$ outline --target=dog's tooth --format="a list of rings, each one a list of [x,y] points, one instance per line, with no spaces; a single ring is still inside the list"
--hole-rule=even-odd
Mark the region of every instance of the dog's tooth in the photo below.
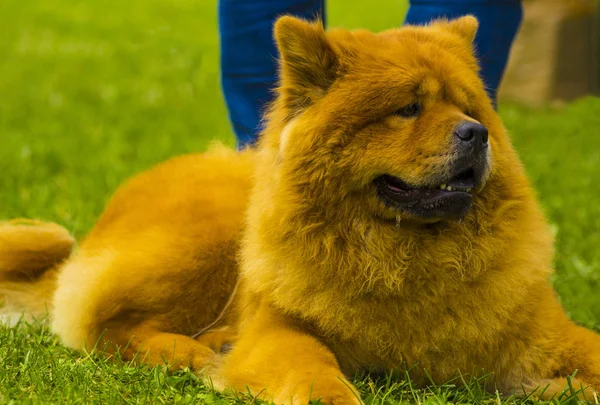
[[[471,192],[472,189],[471,188],[467,188],[466,190],[467,192]]]
[[[444,189],[446,188],[446,184],[443,184],[438,187],[443,190]]]
[[[447,186],[446,190],[451,191],[454,189],[450,186]]]

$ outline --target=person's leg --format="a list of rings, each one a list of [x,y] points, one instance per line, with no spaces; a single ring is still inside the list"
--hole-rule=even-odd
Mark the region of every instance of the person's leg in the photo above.
[[[253,143],[260,132],[261,119],[265,106],[273,98],[272,91],[276,82],[277,66],[277,53],[272,35],[273,22],[281,15],[289,14],[307,19],[314,19],[318,17],[325,21],[324,0],[219,0],[219,19],[222,87],[230,118],[240,148]]]
[[[498,88],[505,68],[512,43],[520,24],[522,17],[522,9],[521,0],[457,0],[453,1],[443,0],[411,0],[405,23],[415,25],[426,24],[431,20],[439,17],[454,18],[467,14],[471,14],[478,18],[480,25],[475,41],[476,53],[480,62],[481,74],[489,95],[495,103]]]

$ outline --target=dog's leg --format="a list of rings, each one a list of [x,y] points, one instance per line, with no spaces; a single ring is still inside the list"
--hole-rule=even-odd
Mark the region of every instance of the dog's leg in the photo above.
[[[573,324],[569,322],[563,326],[560,337],[555,345],[558,352],[557,363],[561,369],[553,370],[553,375],[531,381],[521,387],[528,394],[547,400],[560,397],[565,398],[575,394],[578,399],[594,400],[594,395],[598,395],[600,388],[600,335],[582,327]],[[566,377],[575,374],[574,378]]]
[[[580,326],[572,325],[564,333],[566,343],[563,356],[564,362],[568,369],[573,371],[577,370],[576,377],[598,392],[600,389],[600,335]]]
[[[132,347],[130,353],[135,353],[136,359],[151,366],[164,364],[168,365],[170,369],[181,369],[185,367],[189,367],[194,370],[199,370],[211,364],[217,360],[217,355],[210,347],[206,346],[191,338],[183,335],[154,331],[139,342],[139,347]]]
[[[194,370],[200,371],[207,367],[215,366],[220,358],[220,351],[223,345],[232,343],[234,336],[229,330],[209,332],[196,339],[181,334],[164,332],[147,323],[130,329],[115,329],[107,332],[97,346],[102,352],[115,354],[117,351],[123,359],[154,366],[159,365],[164,365],[173,370],[189,367]]]
[[[264,304],[258,311],[246,329],[242,332],[231,353],[226,356],[220,375],[213,381],[217,386],[222,385],[245,393],[249,389],[253,395],[269,400],[273,400],[276,404],[306,404],[310,400],[320,399],[324,403],[330,405],[354,405],[362,403],[357,393],[350,383],[343,375],[332,352],[314,337],[299,330],[298,326]]]

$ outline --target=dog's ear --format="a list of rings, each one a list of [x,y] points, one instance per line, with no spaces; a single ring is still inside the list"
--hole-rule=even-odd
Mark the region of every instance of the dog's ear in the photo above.
[[[322,22],[309,22],[289,16],[282,16],[274,25],[274,35],[280,55],[280,78],[281,90],[288,98],[288,102],[301,103],[295,107],[305,106],[324,93],[334,81],[337,74],[337,61],[336,54],[326,36]]]
[[[444,23],[446,29],[463,38],[468,42],[471,43],[474,41],[476,34],[478,30],[479,24],[478,20],[474,16],[470,15],[465,15],[465,16],[454,19]]]

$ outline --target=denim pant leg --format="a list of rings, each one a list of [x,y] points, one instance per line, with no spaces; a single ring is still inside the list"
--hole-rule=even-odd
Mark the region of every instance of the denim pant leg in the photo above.
[[[278,53],[272,35],[273,24],[279,15],[290,14],[310,20],[319,17],[325,21],[324,0],[220,0],[218,9],[219,17],[221,72],[222,89],[238,144],[239,149],[255,141],[261,129],[261,119],[265,106],[273,97],[272,91],[276,83]]]
[[[411,0],[405,23],[414,25],[427,24],[431,19],[441,17],[454,18],[470,13],[479,19],[479,29],[475,39],[476,54],[479,60],[481,69],[481,75],[491,99],[496,103],[497,90],[503,75],[512,43],[519,27],[522,17],[522,0]]]

